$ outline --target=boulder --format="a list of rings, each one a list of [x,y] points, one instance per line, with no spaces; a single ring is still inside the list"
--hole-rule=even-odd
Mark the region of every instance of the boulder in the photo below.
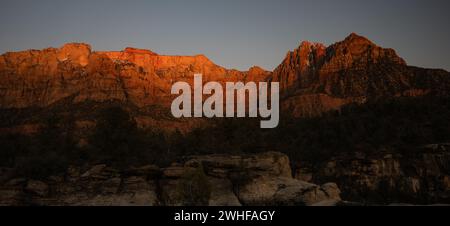
[[[145,177],[138,177],[134,176],[122,179],[118,178],[114,178],[98,183],[94,183],[95,187],[86,189],[82,188],[75,190],[73,185],[59,187],[57,199],[58,201],[56,205],[85,206],[149,206],[160,205],[157,196],[155,181],[147,181]]]
[[[80,176],[83,178],[93,177],[101,175],[102,171],[107,167],[105,164],[100,164],[102,165],[96,165],[91,168]]]
[[[198,167],[200,164],[204,167],[206,174],[215,177],[219,177],[223,178],[228,177],[233,173],[248,172],[256,174],[262,174],[283,177],[292,177],[292,174],[289,159],[284,153],[272,152],[260,153],[262,154],[236,156],[230,155],[222,155],[218,154],[214,155],[196,156],[192,156],[185,164],[185,166],[192,167]]]
[[[309,205],[329,200],[341,201],[340,192],[336,184],[331,183],[320,186],[306,182],[290,178],[282,177],[259,177],[253,179],[247,183],[242,184],[238,188],[238,192],[239,200],[246,205],[281,205],[286,206]]]
[[[221,178],[215,178],[209,177],[208,179],[211,186],[211,192],[209,202],[209,206],[241,206],[241,204],[236,196],[233,191],[233,185],[230,180]]]
[[[22,189],[19,187],[0,187],[0,206],[17,206],[22,205],[24,197],[24,193]]]
[[[327,183],[321,186],[321,190],[323,190],[328,197],[329,199],[340,200],[340,196],[341,192],[337,184],[335,183]]]
[[[161,189],[161,196],[160,194],[161,199],[161,203],[166,206],[181,206],[183,205],[183,201],[181,197],[180,196],[179,189],[179,185],[181,181],[182,180],[174,179],[162,179],[159,181],[159,185]]]
[[[145,165],[147,166],[136,167],[132,167],[125,172],[126,175],[135,176],[146,176],[152,178],[154,178],[160,175],[161,172],[159,167],[154,165]]]
[[[25,191],[33,194],[36,195],[43,197],[47,195],[49,191],[49,186],[45,183],[41,181],[33,180],[29,180],[25,188]]]
[[[69,166],[68,170],[67,171],[67,179],[70,181],[74,181],[78,180],[81,175],[80,170],[78,167],[73,166]]]
[[[120,194],[121,198],[128,201],[124,205],[148,206],[152,206],[159,205],[156,182],[152,180],[147,181],[145,177],[131,177],[129,178],[125,178],[123,182],[123,190]],[[124,199],[125,197],[128,199]]]
[[[118,177],[114,177],[107,180],[98,185],[98,187],[97,191],[102,194],[115,194],[119,191],[121,184],[122,179]]]
[[[171,167],[166,168],[162,170],[162,176],[165,178],[179,178],[184,175],[187,171],[189,171],[195,169],[191,167],[175,166],[171,166]]]

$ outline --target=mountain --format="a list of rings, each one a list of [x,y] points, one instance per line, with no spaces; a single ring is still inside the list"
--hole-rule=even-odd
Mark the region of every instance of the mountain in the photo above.
[[[304,42],[296,49],[288,54],[282,62],[272,73],[256,66],[245,72],[227,69],[217,65],[203,55],[189,56],[164,56],[145,49],[127,48],[122,51],[93,51],[88,44],[71,43],[58,48],[7,53],[0,56],[0,109],[6,109],[6,118],[12,114],[17,118],[17,113],[11,109],[45,109],[49,112],[65,109],[66,113],[82,109],[88,113],[100,105],[107,105],[111,102],[117,103],[131,110],[141,127],[155,126],[168,128],[175,127],[186,128],[185,123],[170,117],[169,107],[173,97],[170,93],[171,85],[179,80],[192,83],[194,73],[202,73],[205,81],[273,81],[280,82],[282,98],[282,110],[296,117],[310,117],[319,116],[328,111],[337,110],[350,103],[364,103],[368,101],[403,96],[448,95],[450,88],[450,76],[448,72],[441,70],[424,69],[410,66],[392,50],[379,47],[366,38],[353,33],[344,40],[327,47],[318,43]],[[19,119],[2,127],[25,123],[31,121]],[[22,118],[27,118],[30,114],[24,114]]]
[[[194,73],[203,73],[203,81],[244,81],[248,78],[257,81],[262,81],[271,74],[256,66],[245,72],[226,69],[215,64],[204,55],[190,56],[167,56],[159,55],[149,50],[130,48],[120,51],[112,51],[108,52],[92,51],[90,45],[78,43],[69,43],[60,48],[50,48],[42,50],[31,50],[0,55],[0,109],[25,109],[36,108],[43,109],[58,108],[49,111],[60,111],[60,108],[64,108],[70,113],[82,108],[78,105],[90,105],[85,107],[87,112],[92,112],[93,105],[106,105],[110,102],[118,103],[124,107],[133,108],[134,115],[142,127],[156,126],[169,128],[176,127],[183,129],[186,123],[177,124],[173,119],[164,120],[170,116],[170,105],[173,98],[170,93],[172,84],[179,81],[185,81],[192,84]],[[21,124],[23,120],[19,120]]]
[[[331,110],[337,110],[344,105],[351,103],[364,103],[371,100],[401,96],[448,95],[450,88],[450,74],[442,70],[425,69],[408,66],[404,60],[392,49],[386,49],[378,46],[366,38],[353,33],[344,40],[327,47],[318,43],[302,42],[298,49],[288,53],[286,57],[273,73],[272,80],[280,82],[284,98],[283,108],[298,117],[311,116],[317,116]]]
[[[1,93],[0,104],[1,108],[21,108],[33,106],[45,107],[72,95],[76,103],[88,100],[94,101],[117,100],[125,102],[130,102],[140,107],[156,104],[165,104],[170,101],[170,86],[177,81],[186,81],[192,83],[194,73],[203,73],[204,80],[227,81],[245,80],[248,72],[241,72],[234,70],[228,70],[215,64],[203,55],[191,56],[162,56],[147,50],[128,48],[122,51],[112,52],[93,52],[88,44],[71,43],[57,49],[53,48],[4,54],[0,58]],[[253,68],[250,73],[254,80],[267,72]]]

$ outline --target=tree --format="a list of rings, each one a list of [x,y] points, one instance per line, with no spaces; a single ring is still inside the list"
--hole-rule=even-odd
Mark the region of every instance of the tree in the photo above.
[[[127,111],[119,107],[111,107],[103,110],[100,114],[97,123],[95,131],[91,138],[91,143],[95,150],[91,154],[91,160],[109,161],[110,162],[120,164],[120,165],[125,164],[132,158],[137,145],[138,133],[137,124]]]

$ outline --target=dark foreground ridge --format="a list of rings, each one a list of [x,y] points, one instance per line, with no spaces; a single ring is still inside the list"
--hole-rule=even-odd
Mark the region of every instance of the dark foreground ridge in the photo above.
[[[103,164],[99,165],[82,167],[71,167],[63,174],[51,176],[43,180],[35,180],[23,178],[9,178],[0,187],[0,205],[68,205],[72,206],[85,205],[93,206],[104,205],[140,205],[153,206],[157,205],[180,206],[209,205],[213,206],[270,205],[334,205],[340,202],[340,191],[335,183],[327,183],[321,186],[294,179],[292,175],[288,157],[280,153],[270,152],[254,155],[239,156],[235,155],[211,155],[188,157],[184,163],[175,163],[165,168],[160,168],[154,165],[150,165],[122,170],[115,169]]]
[[[385,204],[396,203],[429,204],[449,202],[448,184],[449,180],[447,164],[450,157],[450,143],[424,146],[422,152],[406,158],[389,154],[375,158],[370,158],[361,154],[355,156],[339,157],[329,162],[318,172],[305,171],[305,168],[296,168],[293,176],[288,156],[275,152],[250,155],[227,155],[219,154],[187,157],[184,161],[163,168],[153,165],[148,165],[118,170],[104,164],[83,167],[71,166],[65,172],[40,180],[24,178],[12,178],[12,172],[4,170],[0,187],[0,205],[31,205],[58,206],[62,205],[77,206],[81,205],[96,206],[162,206],[304,206],[366,205],[371,204]],[[312,179],[323,181],[336,181],[343,190],[342,194],[336,183],[327,182],[319,186],[311,183]],[[423,174],[411,174],[411,169]],[[341,196],[353,201],[342,201]]]

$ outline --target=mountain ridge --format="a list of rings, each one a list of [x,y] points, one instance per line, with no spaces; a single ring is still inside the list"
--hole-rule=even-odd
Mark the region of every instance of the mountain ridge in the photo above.
[[[0,56],[0,108],[7,109],[36,107],[45,108],[70,97],[74,105],[88,101],[99,102],[117,101],[144,109],[158,107],[168,110],[173,97],[170,93],[171,85],[179,80],[192,84],[194,73],[202,73],[204,82],[213,81],[221,82],[252,81],[256,82],[265,81],[280,82],[281,102],[281,110],[295,117],[315,117],[327,112],[338,110],[343,106],[353,103],[364,103],[368,101],[386,98],[394,98],[402,96],[448,95],[450,90],[450,74],[442,70],[426,69],[410,66],[392,49],[380,47],[365,37],[352,33],[345,39],[328,46],[322,44],[305,41],[296,49],[288,52],[285,58],[273,72],[265,70],[257,66],[252,67],[247,71],[228,69],[216,64],[204,55],[186,56],[170,56],[160,55],[150,50],[128,47],[121,51],[92,51],[90,44],[78,43],[68,43],[59,48],[50,48],[6,53]]]

